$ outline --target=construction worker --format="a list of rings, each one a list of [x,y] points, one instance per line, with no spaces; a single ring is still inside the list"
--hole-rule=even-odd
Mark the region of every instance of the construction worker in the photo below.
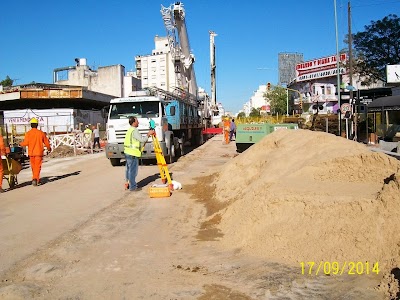
[[[229,139],[231,142],[234,134],[235,136],[235,140],[236,138],[236,125],[234,121],[234,119],[232,119],[230,123],[230,134]]]
[[[100,143],[100,135],[99,128],[95,126],[92,126],[93,138],[94,138],[93,141],[93,148],[94,150],[97,143],[99,149],[101,148]]]
[[[230,140],[229,141],[230,129],[230,121],[228,117],[227,117],[225,118],[224,119],[223,124],[224,136],[225,144],[229,144]]]
[[[129,120],[130,128],[127,130],[124,141],[124,151],[126,159],[126,178],[125,189],[129,189],[131,191],[139,191],[142,189],[137,186],[136,179],[137,173],[138,175],[139,159],[142,154],[141,143],[145,143],[147,141],[148,137],[155,134],[155,132],[153,129],[149,130],[146,136],[141,135],[137,128],[139,124],[137,117],[130,117]]]
[[[6,151],[4,143],[3,137],[0,133],[0,156],[3,156],[6,155]],[[5,191],[2,188],[3,174],[2,158],[0,157],[0,193],[2,193]]]
[[[32,170],[32,185],[37,187],[40,183],[40,173],[43,159],[44,151],[44,144],[49,152],[51,152],[51,147],[48,139],[45,133],[38,129],[37,130],[38,124],[38,119],[32,118],[30,121],[31,127],[32,129],[28,131],[25,135],[24,141],[20,143],[20,146],[28,146],[28,155],[30,159],[30,163]]]
[[[90,148],[92,140],[92,131],[89,126],[90,125],[86,125],[85,128],[84,133],[83,131],[84,135],[84,147],[89,148]]]

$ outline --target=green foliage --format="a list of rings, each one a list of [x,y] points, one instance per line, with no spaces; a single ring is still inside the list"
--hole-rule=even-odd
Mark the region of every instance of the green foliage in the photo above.
[[[371,25],[364,26],[365,31],[357,33],[353,35],[353,44],[355,51],[353,69],[355,73],[359,73],[364,79],[362,84],[366,85],[379,81],[377,80],[386,81],[386,65],[391,64],[398,64],[400,61],[400,46],[399,42],[400,38],[400,20],[398,16],[394,14],[390,14],[381,20],[375,21],[371,21]]]
[[[264,97],[269,99],[270,104],[271,108],[271,113],[276,114],[276,113],[281,114],[286,114],[287,98],[287,93],[285,88],[277,86],[275,86],[274,89],[264,95]]]
[[[240,112],[239,114],[238,112],[237,118],[245,118],[246,116],[245,112]]]
[[[252,108],[250,113],[249,116],[252,117],[259,117],[261,115],[260,112],[261,108]]]
[[[0,81],[0,85],[2,85],[4,87],[9,87],[13,85],[13,80],[8,76],[6,76],[6,78],[4,80]]]

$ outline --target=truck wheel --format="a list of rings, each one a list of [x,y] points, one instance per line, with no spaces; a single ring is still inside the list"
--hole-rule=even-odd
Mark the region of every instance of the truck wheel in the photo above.
[[[172,164],[174,161],[174,145],[172,144],[171,143],[169,151],[169,155],[165,157],[167,165],[168,164]]]
[[[121,162],[120,159],[116,158],[110,158],[110,162],[113,167],[117,166],[121,166]]]

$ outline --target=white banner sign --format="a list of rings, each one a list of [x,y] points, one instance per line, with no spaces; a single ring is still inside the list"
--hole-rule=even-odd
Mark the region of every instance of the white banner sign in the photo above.
[[[297,77],[297,81],[303,81],[315,79],[320,78],[335,76],[337,73],[337,69],[331,69],[329,70],[328,70],[306,74]],[[341,75],[346,73],[346,69],[344,68],[340,68],[339,70]]]
[[[26,124],[30,124],[30,119],[31,121],[32,117],[11,117],[9,118],[5,117],[4,120],[6,124],[19,124],[17,125]],[[45,123],[44,118],[39,116],[35,116],[35,117],[38,121],[40,125],[44,125]]]
[[[337,73],[336,55],[332,55],[330,56],[321,58],[297,64],[296,67],[296,77],[297,81],[303,81],[320,78],[327,77],[331,77],[336,75]],[[343,52],[340,56],[340,62],[345,63],[347,59],[347,55]],[[339,69],[340,74],[344,74],[347,70],[343,67]]]

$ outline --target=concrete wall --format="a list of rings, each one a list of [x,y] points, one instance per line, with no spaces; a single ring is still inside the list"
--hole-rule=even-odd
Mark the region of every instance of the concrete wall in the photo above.
[[[114,66],[99,67],[97,71],[93,71],[86,65],[77,66],[76,68],[68,71],[68,80],[60,80],[54,83],[64,85],[70,85],[83,86],[87,88],[92,91],[110,95],[117,97],[121,97],[123,93],[124,85],[123,79],[125,72],[125,67],[119,64]]]
[[[132,76],[126,75],[128,76],[124,76],[123,81],[123,90],[122,97],[128,97],[131,92],[133,91],[137,91],[142,89],[141,81],[137,78]]]

